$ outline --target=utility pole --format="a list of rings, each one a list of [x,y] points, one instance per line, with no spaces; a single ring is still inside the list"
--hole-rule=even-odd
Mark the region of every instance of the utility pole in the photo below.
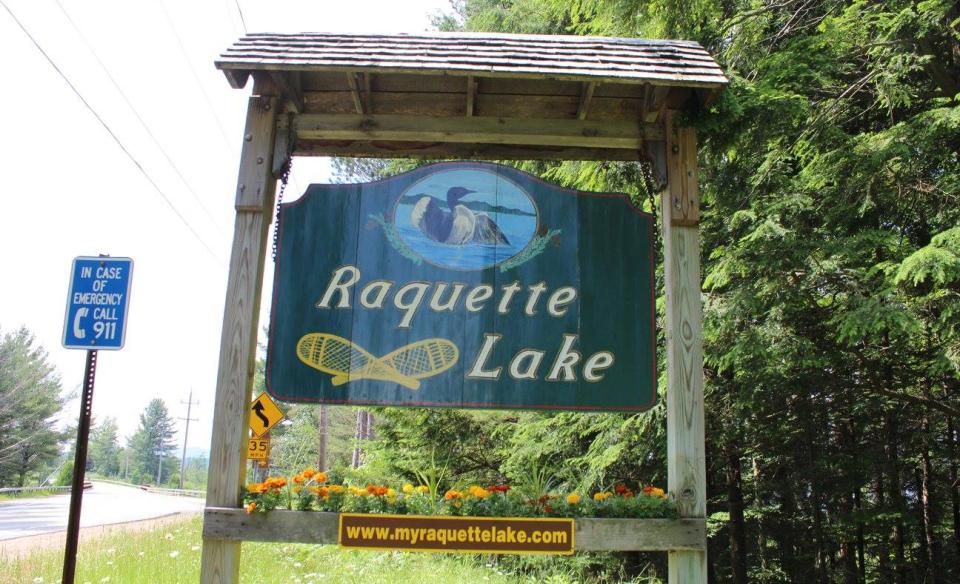
[[[192,405],[199,405],[199,402],[193,402],[192,397],[192,389],[191,387],[188,399],[185,403],[182,399],[181,404],[187,405],[187,413],[186,418],[178,418],[185,421],[185,430],[182,454],[180,467],[179,488],[183,490],[184,482],[184,478],[187,442],[189,431],[189,426],[191,421],[198,421],[198,419],[190,418]]]
[[[319,447],[318,470],[323,471],[327,470],[327,448],[329,427],[328,414],[328,410],[326,405],[321,404],[319,407]]]

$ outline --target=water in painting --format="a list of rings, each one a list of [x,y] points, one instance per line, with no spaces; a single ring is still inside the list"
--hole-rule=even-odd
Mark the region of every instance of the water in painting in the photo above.
[[[426,261],[432,264],[456,270],[477,270],[492,267],[518,254],[526,247],[537,232],[538,216],[536,207],[530,196],[517,184],[494,172],[478,169],[453,169],[435,173],[413,184],[401,193],[394,210],[394,222],[400,237],[407,246]]]

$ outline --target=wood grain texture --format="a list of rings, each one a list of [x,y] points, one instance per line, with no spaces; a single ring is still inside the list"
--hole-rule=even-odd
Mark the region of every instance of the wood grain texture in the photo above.
[[[296,156],[340,156],[378,158],[405,158],[438,160],[447,159],[508,160],[611,160],[634,161],[640,160],[639,150],[627,149],[562,147],[461,143],[376,141],[354,140],[327,141],[323,140],[306,141],[301,140],[294,151]]]
[[[272,164],[273,140],[276,124],[277,98],[269,97],[251,96],[249,100],[243,139],[242,156],[239,171],[235,201],[235,210],[261,211],[267,187],[262,177],[269,175]],[[264,136],[270,136],[269,140],[260,139]]]
[[[677,128],[673,123],[673,114],[669,112],[665,116],[667,147],[668,182],[670,205],[664,208],[664,220],[678,226],[696,226],[699,222],[699,207],[697,165],[697,147],[695,130],[688,128]]]
[[[581,93],[576,116],[580,120],[585,120],[589,112],[590,106],[592,100],[597,86],[597,82],[588,82],[583,84],[582,92]]]
[[[579,110],[579,97],[575,95],[561,95],[553,96],[514,94],[498,94],[481,92],[474,95],[473,115],[481,117],[530,118],[545,119],[575,119]],[[371,108],[367,113],[415,115],[431,118],[455,117],[464,116],[470,105],[463,92],[430,94],[419,92],[373,92]],[[627,97],[601,97],[594,94],[589,107],[590,119],[596,121],[620,121],[629,123],[639,118],[642,111],[643,99]],[[329,114],[355,114],[357,110],[350,91],[311,91],[304,94],[304,113]]]
[[[678,223],[670,219],[674,213],[674,195],[679,189],[696,187],[696,173],[689,177],[683,170],[696,165],[696,144],[694,130],[690,128],[674,129],[669,124],[673,117],[667,114],[667,187],[662,196],[662,205],[666,300],[666,327],[668,388],[666,396],[667,430],[668,487],[675,497],[682,518],[705,518],[706,500],[703,385],[703,353],[699,234],[696,222]],[[706,552],[673,552],[669,553],[670,584],[706,584]],[[674,152],[670,144],[671,136],[694,146]]]
[[[661,134],[660,128],[634,122],[606,122],[579,120],[539,120],[508,118],[483,118],[479,117],[444,119],[389,115],[373,115],[369,116],[343,115],[306,114],[295,117],[293,123],[299,140],[370,140],[502,144],[628,149],[639,149],[645,139],[658,139]]]
[[[277,102],[276,97],[252,96],[248,103],[248,119],[241,155],[234,237],[229,268],[216,390],[206,505],[221,507],[239,507],[242,502],[242,489],[245,477],[245,456],[249,408],[255,365],[255,356],[261,288],[268,235],[276,183],[271,170],[275,127],[274,118]],[[239,579],[239,543],[212,539],[203,541],[201,584],[236,584]]]
[[[580,551],[628,551],[703,550],[705,545],[705,521],[701,519],[678,520],[660,519],[619,519],[577,518],[575,522],[575,548]],[[338,513],[275,510],[265,514],[247,514],[240,509],[207,507],[204,516],[204,537],[236,541],[292,542],[337,544]]]

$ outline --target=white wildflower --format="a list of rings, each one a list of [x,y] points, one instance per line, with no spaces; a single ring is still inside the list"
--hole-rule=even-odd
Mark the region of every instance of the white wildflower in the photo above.
[[[171,558],[175,558],[179,555],[179,551],[174,550],[176,551],[170,551],[169,556]]]

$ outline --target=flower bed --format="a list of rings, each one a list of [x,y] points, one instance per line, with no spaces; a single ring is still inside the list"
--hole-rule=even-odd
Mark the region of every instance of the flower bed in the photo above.
[[[441,492],[424,485],[405,484],[398,489],[382,485],[369,485],[362,487],[328,484],[326,474],[308,469],[290,478],[269,478],[263,482],[248,484],[244,500],[247,513],[265,513],[275,509],[356,513],[504,517],[595,517],[618,518],[677,518],[676,505],[662,489],[651,486],[639,488],[636,492],[624,485],[617,485],[613,490],[597,492],[588,497],[578,493],[546,494],[533,498],[521,495],[509,485],[471,486],[461,489]]]

